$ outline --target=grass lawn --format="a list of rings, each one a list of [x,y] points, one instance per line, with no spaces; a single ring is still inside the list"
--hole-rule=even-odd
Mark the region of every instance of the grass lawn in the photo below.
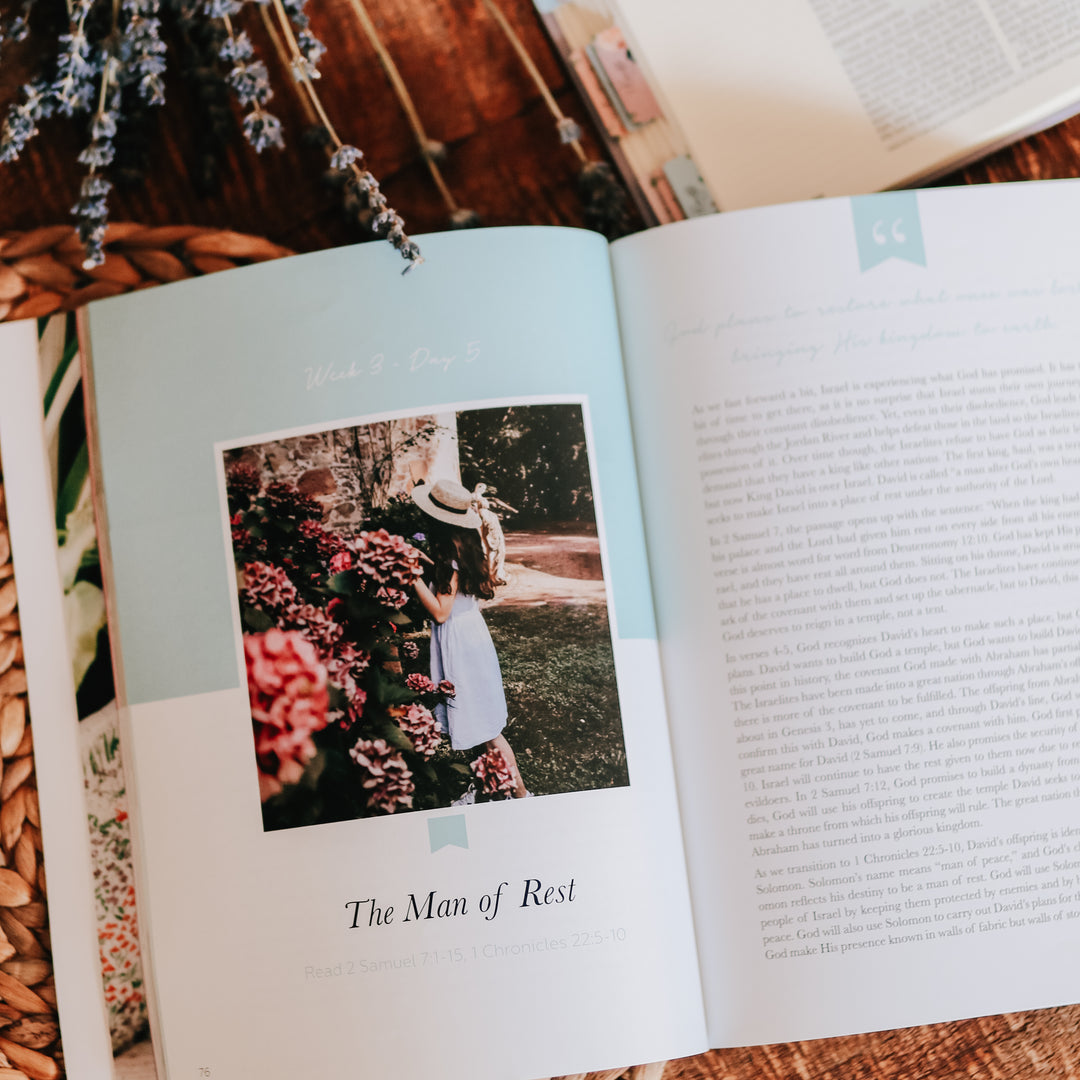
[[[506,736],[515,753],[526,785],[537,795],[542,795],[627,785],[628,778],[607,612],[602,604],[527,607],[511,606],[486,609],[484,614],[499,657],[509,713]]]

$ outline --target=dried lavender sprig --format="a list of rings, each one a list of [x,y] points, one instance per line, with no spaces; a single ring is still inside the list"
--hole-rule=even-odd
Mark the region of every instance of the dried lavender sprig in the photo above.
[[[306,73],[302,63],[296,63],[300,58],[298,45],[282,0],[271,0],[281,31],[288,45],[293,62],[293,68],[313,107],[336,149],[331,161],[331,168],[352,172],[351,182],[358,191],[365,195],[368,205],[374,212],[373,229],[391,244],[408,263],[405,272],[421,264],[423,259],[419,246],[406,235],[404,220],[389,206],[374,176],[360,164],[363,158],[362,152],[356,147],[343,143],[330,120],[310,78]]]
[[[290,63],[295,78],[300,81],[301,77],[298,70],[301,66],[308,78],[316,79],[321,77],[317,65],[326,51],[325,45],[310,32],[310,20],[305,11],[306,0],[283,0],[283,5],[290,22],[296,30],[295,41],[299,55],[299,60],[294,58]]]
[[[626,194],[610,166],[601,161],[590,161],[581,143],[581,129],[574,120],[563,113],[520,38],[507,19],[495,0],[481,0],[485,7],[511,45],[555,120],[560,142],[571,147],[577,156],[581,165],[578,182],[585,204],[585,218],[588,226],[602,232],[611,240],[628,232],[629,222]]]
[[[521,40],[497,4],[494,0],[481,0],[484,6],[504,34],[556,121],[556,127],[561,141],[572,147],[583,165],[587,162],[587,156],[580,142],[581,131],[573,120],[565,116]]]
[[[284,145],[283,128],[279,119],[264,108],[273,95],[266,66],[261,60],[254,59],[254,50],[246,32],[234,33],[231,17],[242,7],[236,0],[207,0],[205,7],[206,14],[221,21],[227,35],[219,53],[220,58],[233,65],[226,78],[241,105],[250,109],[242,119],[242,131],[247,141],[259,154],[271,147],[282,149]]]
[[[120,77],[125,85],[135,84],[141,98],[151,105],[162,105],[165,100],[164,75],[166,67],[165,53],[166,47],[160,36],[159,0],[123,0],[121,10],[126,19],[117,47]]]
[[[389,206],[376,178],[367,170],[358,164],[363,155],[357,148],[345,144],[340,147],[331,160],[331,167],[350,172],[351,176],[347,183],[351,189],[365,198],[368,206],[373,212],[371,227],[374,232],[390,242],[409,263],[406,271],[423,262],[419,246],[405,234],[405,221]],[[349,157],[341,157],[344,151]]]
[[[76,231],[85,250],[84,268],[91,269],[104,261],[103,245],[107,224],[107,196],[113,185],[108,179],[91,172],[82,181],[79,200],[70,210],[77,220]]]
[[[323,177],[331,186],[342,191],[342,209],[346,220],[369,233],[371,212],[365,200],[361,200],[358,192],[346,187],[351,172],[330,168]],[[298,102],[306,117],[307,127],[303,136],[305,142],[310,142],[322,148],[331,160],[335,152],[333,140],[328,130],[322,125],[307,93],[301,86],[296,86]],[[283,67],[291,71],[292,61],[289,52],[273,19],[268,10],[269,4],[259,4],[259,12],[264,28]]]
[[[0,47],[10,42],[17,43],[24,41],[29,32],[29,19],[35,0],[23,0],[21,10],[9,18],[0,18]]]
[[[105,61],[103,51],[91,44],[87,35],[86,20],[93,5],[93,0],[72,0],[70,5],[71,15],[69,32],[59,37],[61,51],[58,57],[56,77],[51,88],[57,111],[66,116],[89,110],[95,98],[96,80],[103,70]]]
[[[479,224],[479,217],[474,212],[460,207],[445,181],[436,159],[440,153],[445,153],[445,146],[428,137],[411,95],[397,66],[384,44],[362,0],[348,0],[361,27],[373,48],[388,79],[404,111],[431,177],[447,208],[452,227],[472,227]]]
[[[80,199],[71,209],[77,220],[77,232],[85,250],[84,269],[89,270],[104,263],[105,257],[103,248],[107,222],[107,195],[112,185],[108,180],[98,175],[98,170],[109,165],[115,154],[114,141],[121,104],[121,90],[117,74],[119,62],[115,57],[110,57],[104,66],[97,109],[91,127],[91,141],[77,159],[89,168],[80,190]]]
[[[305,73],[311,79],[320,78],[321,74],[318,69],[318,64],[326,51],[326,46],[309,31],[305,28],[298,31],[296,37],[297,43],[303,62]]]
[[[51,87],[42,79],[25,84],[22,89],[23,101],[14,103],[9,108],[0,133],[0,164],[16,161],[26,144],[38,133],[37,122],[52,115],[54,108]]]

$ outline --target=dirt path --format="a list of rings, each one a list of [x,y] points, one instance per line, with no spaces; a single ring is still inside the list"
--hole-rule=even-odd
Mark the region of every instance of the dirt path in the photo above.
[[[544,604],[597,604],[606,602],[606,593],[602,578],[598,539],[595,535],[531,533],[520,532],[507,535],[506,576],[508,584],[498,589],[494,600],[488,606],[538,606]]]

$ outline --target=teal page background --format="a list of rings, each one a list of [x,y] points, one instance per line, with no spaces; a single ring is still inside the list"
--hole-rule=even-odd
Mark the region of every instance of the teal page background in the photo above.
[[[402,277],[399,257],[385,243],[335,249],[200,278],[93,304],[88,314],[100,457],[113,567],[113,594],[129,705],[239,686],[232,620],[232,590],[219,497],[216,443],[391,411],[513,397],[588,395],[594,443],[596,492],[604,518],[617,632],[623,638],[655,638],[634,462],[606,242],[596,234],[564,229],[490,229],[422,237],[425,264]],[[329,365],[356,375],[309,388],[309,371]],[[417,363],[424,357],[455,357],[449,364]]]

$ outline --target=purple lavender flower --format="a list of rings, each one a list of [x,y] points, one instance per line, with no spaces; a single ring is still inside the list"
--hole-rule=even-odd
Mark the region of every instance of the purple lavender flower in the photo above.
[[[105,178],[91,173],[84,178],[80,190],[80,199],[70,210],[77,220],[76,231],[84,247],[86,255],[84,267],[88,269],[101,264],[104,260],[103,244],[106,231],[107,213],[107,196],[113,184]]]
[[[304,71],[308,78],[319,78],[320,74],[317,67],[319,61],[326,52],[326,46],[305,28],[297,34],[297,44],[301,55]]]
[[[15,161],[28,141],[38,133],[37,122],[51,115],[54,107],[50,89],[42,79],[25,85],[23,91],[24,101],[10,106],[0,134],[0,162],[10,162]]]
[[[78,160],[92,169],[103,168],[111,163],[115,155],[115,147],[113,142],[117,129],[117,121],[120,99],[119,88],[114,88],[105,107],[95,118],[91,127],[91,143],[78,155]]]
[[[149,105],[164,104],[165,45],[160,36],[161,23],[158,17],[159,0],[124,0],[122,10],[128,19],[122,31],[117,50],[119,62],[118,76],[125,85],[135,84],[139,94]]]
[[[348,171],[353,164],[362,160],[364,156],[362,152],[354,146],[346,144],[339,147],[331,157],[330,168],[339,171]]]
[[[269,101],[272,95],[267,68],[260,59],[249,62],[237,62],[228,74],[228,79],[241,105],[262,105]]]
[[[85,23],[92,5],[92,0],[75,0],[72,4],[69,31],[59,36],[60,52],[58,57],[56,75],[51,88],[57,110],[64,115],[69,116],[90,110],[96,94],[96,78],[104,69],[104,58],[100,50],[92,46],[86,34]]]
[[[246,139],[256,151],[260,153],[270,147],[281,149],[285,147],[281,122],[275,116],[262,110],[257,110],[246,115],[243,120],[243,132]]]
[[[230,18],[240,13],[243,5],[239,0],[206,0],[204,8],[205,14],[211,18],[220,19]]]
[[[250,59],[254,52],[252,44],[246,32],[242,30],[240,33],[225,39],[219,51],[219,57],[223,60],[230,63],[241,63]]]
[[[304,10],[306,0],[284,0],[282,5],[290,20],[298,29],[303,30],[307,28],[309,24],[309,20]]]

